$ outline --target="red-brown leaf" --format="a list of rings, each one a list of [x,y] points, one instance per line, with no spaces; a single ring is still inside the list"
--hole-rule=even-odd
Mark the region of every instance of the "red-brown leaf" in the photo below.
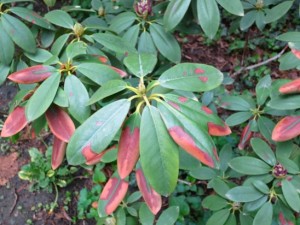
[[[40,82],[48,78],[54,72],[54,68],[49,66],[40,65],[36,65],[36,66],[29,67],[25,69],[18,71],[8,76],[8,79],[17,83],[26,84],[30,84]]]
[[[137,169],[136,174],[136,179],[138,187],[141,192],[144,199],[147,205],[151,212],[155,215],[158,213],[161,208],[162,204],[162,200],[160,195],[152,188],[149,185],[141,169]]]
[[[295,49],[291,48],[291,52],[299,59],[300,59],[300,50]]]
[[[120,75],[121,78],[122,76],[122,78],[127,76],[127,73],[124,71],[112,66],[108,66]]]
[[[208,133],[213,136],[225,136],[231,134],[231,130],[228,125],[224,123],[223,126],[215,124],[213,122],[209,122],[207,123],[208,129]]]
[[[1,136],[2,137],[9,137],[17,133],[23,129],[28,123],[28,122],[25,115],[25,108],[19,106],[14,109],[14,110],[8,117],[5,122],[2,129]]]
[[[60,107],[53,105],[52,107],[48,109],[46,113],[46,117],[49,127],[51,131],[56,137],[65,142],[68,142],[75,130],[75,126],[72,120],[68,114],[62,109]]]
[[[98,204],[98,208],[100,204],[101,210],[99,211],[103,211],[108,215],[112,214],[119,205],[125,196],[127,192],[128,188],[128,182],[127,182],[116,177],[111,177],[104,187],[104,188],[100,196],[100,201]]]
[[[66,149],[66,143],[55,136],[54,135],[54,140],[52,154],[52,159],[51,163],[53,171],[59,167],[63,161],[65,155]]]
[[[101,161],[102,158],[105,153],[116,148],[116,145],[114,145],[109,148],[105,150],[100,153],[97,153],[93,152],[90,145],[89,145],[82,149],[82,154],[85,158],[86,160],[86,164],[89,165],[94,165]]]
[[[279,92],[283,94],[299,93],[300,91],[300,79],[296,79],[296,80],[289,82],[283,85],[279,88]]]
[[[299,134],[300,136],[300,116],[287,116],[278,122],[278,123],[273,130],[272,135],[272,139],[275,141],[281,142],[282,141],[286,141],[298,136]]]
[[[249,124],[245,127],[244,127],[240,140],[239,145],[238,143],[238,147],[241,151],[242,150],[244,149],[246,145],[249,141],[252,136],[253,133],[250,128],[250,124]]]

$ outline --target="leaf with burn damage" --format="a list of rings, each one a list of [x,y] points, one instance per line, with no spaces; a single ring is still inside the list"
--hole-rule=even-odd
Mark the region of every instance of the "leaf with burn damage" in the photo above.
[[[300,79],[295,79],[297,80],[294,80],[283,85],[279,88],[279,92],[282,94],[288,94],[299,93],[300,91]]]
[[[65,142],[61,140],[55,136],[54,137],[53,148],[52,152],[52,156],[51,165],[53,170],[57,169],[61,164],[63,161],[65,155],[66,147],[66,142]]]
[[[248,144],[251,137],[252,137],[253,133],[251,130],[251,127],[252,119],[244,128],[241,135],[239,145],[238,143],[238,148],[241,150],[243,150],[247,144]]]
[[[279,121],[273,130],[272,135],[272,140],[279,142],[286,141],[296,137],[299,135],[300,135],[300,116],[289,116],[285,117]]]
[[[86,160],[85,164],[86,163],[88,165],[94,165],[101,161],[104,154],[108,152],[109,151],[113,150],[117,148],[117,145],[114,145],[108,148],[100,153],[97,153],[93,152],[90,145],[88,145],[82,150],[82,154]]]

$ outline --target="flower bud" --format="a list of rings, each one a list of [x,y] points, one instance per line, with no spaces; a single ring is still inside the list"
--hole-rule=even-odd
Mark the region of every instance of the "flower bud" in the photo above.
[[[286,177],[287,173],[287,171],[283,166],[282,164],[278,163],[273,167],[273,169],[272,173],[274,177],[278,178],[282,178]]]
[[[103,16],[105,15],[105,11],[103,7],[99,7],[98,12],[98,16],[102,17]]]
[[[84,31],[84,27],[79,23],[75,23],[74,27],[73,28],[74,33],[77,37],[81,37],[83,35]]]
[[[152,1],[150,0],[139,0],[135,3],[134,7],[136,12],[138,16],[145,18],[150,14],[151,14],[152,10]]]

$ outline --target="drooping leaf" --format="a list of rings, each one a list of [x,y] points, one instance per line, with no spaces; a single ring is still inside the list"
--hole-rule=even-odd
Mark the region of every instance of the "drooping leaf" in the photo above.
[[[201,27],[206,35],[211,39],[215,36],[218,30],[220,22],[220,13],[217,5],[216,0],[197,0],[197,10],[198,20],[199,22]]]
[[[115,71],[115,69],[107,65],[96,63],[82,63],[77,66],[77,70],[84,75],[96,83],[102,86],[102,85],[108,81],[112,80],[116,80],[121,79],[119,73]]]
[[[253,134],[253,132],[251,130],[251,124],[253,120],[251,120],[244,128],[242,132],[238,146],[239,149],[242,150],[243,150],[248,143]]]
[[[70,15],[66,12],[62,10],[53,10],[45,14],[45,18],[52,23],[58,26],[63,27],[69,29],[73,29],[74,23]]]
[[[190,4],[191,0],[180,0],[174,1],[175,0],[171,1],[170,2],[164,14],[163,23],[164,21],[164,26],[168,32],[174,29],[180,22],[184,16]]]
[[[270,172],[271,170],[271,166],[270,166],[261,160],[253,157],[245,156],[241,156],[243,157],[237,157],[231,160],[229,164],[230,167],[236,171],[242,174],[251,175],[257,175],[266,174]]]
[[[100,198],[98,202],[98,213],[100,217],[104,217],[113,213],[119,205],[125,196],[127,192],[128,186],[128,182],[121,179],[119,177],[117,173],[115,173],[109,180],[104,187],[102,192],[101,193]]]
[[[226,197],[232,201],[237,202],[249,202],[254,201],[262,197],[264,194],[260,192],[255,188],[251,186],[239,186],[231,189],[226,193]]]
[[[174,36],[169,33],[167,33],[163,27],[161,25],[153,23],[150,27],[150,33],[153,41],[156,47],[161,54],[165,57],[172,62],[177,63],[181,62],[181,52],[180,47]]]
[[[139,157],[140,132],[140,123],[141,117],[139,113],[134,113],[127,119],[125,124],[123,127],[121,135],[119,142],[118,156],[117,161],[118,172],[121,178],[122,179],[126,178],[131,172],[135,166],[136,163]]]
[[[214,213],[213,214],[208,220],[206,224],[207,225],[224,225],[230,214],[230,210],[226,209],[224,209],[219,211],[218,211]]]
[[[156,225],[166,225],[166,224],[170,225],[174,225],[179,215],[179,207],[177,206],[173,206],[163,211],[163,212],[158,219]]]
[[[69,75],[65,80],[64,86],[64,90],[68,97],[69,103],[68,111],[75,119],[81,123],[83,123],[90,115],[90,107],[88,106],[89,96],[85,86],[83,84],[77,77],[73,75]]]
[[[9,79],[14,82],[22,84],[29,84],[41,82],[49,77],[57,71],[54,67],[42,65],[37,65],[35,66],[29,67],[25,69],[15,72],[8,76],[8,80]]]
[[[75,132],[71,138],[67,148],[67,157],[69,164],[74,165],[78,165],[83,163],[86,161],[82,153],[85,148],[89,148],[95,153],[99,153],[106,149],[110,143],[113,139],[120,128],[129,110],[130,105],[129,101],[125,99],[121,99],[102,108],[95,113],[84,122],[81,126],[77,128]]]
[[[300,116],[286,116],[278,122],[274,129],[272,133],[272,140],[280,142],[282,141],[286,141],[296,137],[300,134]]]
[[[159,112],[155,107],[151,106],[146,106],[142,114],[141,124],[140,139],[140,156],[142,168],[145,175],[150,184],[154,189],[157,193],[167,196],[174,190],[176,186],[178,176],[179,164],[178,148],[171,138],[164,124]]]
[[[125,30],[131,26],[137,18],[135,13],[131,12],[123,12],[114,17],[110,23],[110,29],[118,34],[122,33]]]
[[[218,3],[227,11],[235,15],[240,16],[244,16],[244,11],[243,6],[241,0],[235,0],[228,2],[230,1],[224,0],[217,0]]]
[[[187,63],[181,63],[164,72],[160,77],[158,81],[159,81],[160,85],[167,88],[180,90],[187,91],[192,91],[197,92],[208,91],[213,89],[217,87],[222,83],[223,79],[223,74],[217,69],[211,66],[203,64]]]
[[[1,32],[0,39],[0,50],[1,48],[0,55],[0,62],[1,62],[6,65],[9,65],[11,62],[13,58],[15,51],[15,47],[12,40],[5,30],[4,30],[1,20],[0,23],[0,28]]]
[[[88,165],[94,165],[100,162],[101,161],[105,162],[105,154],[113,151],[117,149],[118,148],[117,145],[112,145],[114,146],[109,147],[101,152],[100,153],[96,153],[93,151],[92,150],[90,145],[88,146],[87,146],[82,150],[82,154],[84,157],[86,161],[85,164]]]
[[[65,142],[61,140],[55,136],[54,135],[54,140],[53,144],[52,155],[51,165],[53,170],[55,170],[60,166],[63,161],[65,155],[66,149],[66,142]]]
[[[251,142],[251,147],[252,145],[253,149],[255,152],[259,157],[270,165],[273,166],[276,164],[276,158],[272,150],[267,143],[262,140],[263,139],[257,138],[252,138],[250,142]]]
[[[151,54],[129,53],[127,57],[124,59],[124,63],[127,68],[135,75],[138,77],[143,77],[151,73],[153,70],[157,62],[157,58],[156,55]]]
[[[299,93],[300,91],[300,79],[295,79],[297,80],[294,80],[283,85],[279,88],[279,92],[282,94],[286,94]]]
[[[163,117],[164,123],[166,124],[168,131],[170,135],[173,139],[179,146],[201,162],[209,166],[214,168],[218,168],[219,164],[219,159],[217,153],[216,148],[210,136],[193,122],[166,103],[163,102],[158,104],[159,109]]]
[[[69,116],[64,110],[54,105],[53,106],[49,108],[46,112],[46,118],[50,129],[53,134],[59,139],[64,142],[68,143],[71,137],[75,131],[75,126],[72,120]]]
[[[299,194],[297,191],[297,190],[291,182],[285,179],[281,181],[282,187],[282,189],[284,197],[289,206],[295,211],[299,213],[300,211],[300,199]]]
[[[162,206],[162,201],[161,197],[149,184],[141,168],[138,168],[136,171],[136,179],[138,187],[142,194],[143,198],[151,212],[155,215],[158,213]]]
[[[35,53],[36,51],[36,45],[35,40],[32,33],[29,29],[24,23],[10,15],[6,13],[1,15],[1,20],[3,27],[6,32],[14,42],[18,46],[26,51],[31,53]]]
[[[28,123],[28,122],[25,115],[25,108],[23,107],[17,106],[9,115],[5,121],[3,125],[1,133],[1,137],[9,137],[15,134],[16,134],[24,128]]]
[[[262,225],[262,224],[266,225],[270,225],[272,224],[273,210],[272,204],[269,202],[267,202],[259,209],[254,218],[253,225]]]
[[[54,99],[58,89],[60,81],[60,75],[57,71],[57,73],[54,73],[44,81],[43,82],[34,93],[27,103],[25,113],[26,111],[26,116],[27,120],[31,122],[32,121],[36,119],[45,113],[52,103]]]

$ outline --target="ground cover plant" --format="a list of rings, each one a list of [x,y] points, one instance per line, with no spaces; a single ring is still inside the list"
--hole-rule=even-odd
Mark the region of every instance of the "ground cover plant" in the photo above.
[[[64,5],[54,1],[44,1],[45,11],[35,7],[34,1],[18,0],[0,0],[0,47],[0,81],[17,86],[18,91],[9,104],[9,111],[1,127],[1,137],[15,144],[26,134],[35,140],[50,133],[46,154],[35,148],[28,149],[31,157],[19,173],[19,177],[30,182],[32,190],[42,189],[56,192],[56,197],[49,210],[51,214],[61,211],[70,223],[78,224],[85,219],[94,224],[147,224],[170,225],[174,224],[243,225],[299,224],[300,203],[299,96],[299,79],[292,80],[286,75],[282,78],[274,75],[272,71],[293,70],[296,75],[300,64],[300,36],[296,29],[298,16],[293,13],[300,4],[296,1],[267,0],[247,1],[235,0],[231,2],[221,0],[119,1],[101,0],[71,1]],[[238,65],[231,66],[229,70],[214,64],[213,57],[203,62],[185,54],[186,41],[196,36],[196,41],[191,48],[192,52],[199,42],[209,49],[220,40],[227,40],[231,43],[230,53],[244,49]],[[241,31],[256,35],[263,40],[267,34],[271,50],[278,45],[279,54],[266,53],[266,58],[253,65],[245,65],[244,58],[247,48],[264,53],[259,47],[260,41],[249,44],[250,40],[243,40],[244,35]],[[88,187],[80,187],[73,200],[78,203],[72,218],[66,215],[72,200],[69,193],[63,209],[59,207],[58,198],[61,189],[78,183],[78,177],[89,180]],[[258,70],[278,59],[280,63],[263,72]],[[243,44],[241,49],[235,38]]]

